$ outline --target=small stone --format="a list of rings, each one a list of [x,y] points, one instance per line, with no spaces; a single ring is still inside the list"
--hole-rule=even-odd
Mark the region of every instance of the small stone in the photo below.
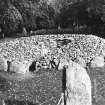
[[[5,58],[1,57],[0,58],[0,70],[7,71],[8,68],[7,61]]]
[[[67,69],[66,70],[66,93],[67,91],[66,98],[67,98],[66,101],[66,105],[92,105],[91,88],[91,83],[90,78],[87,72],[86,73],[86,69],[85,69],[80,65],[74,62],[70,61]]]
[[[96,67],[103,67],[104,65],[104,57],[102,56],[96,56],[91,62],[91,67],[95,68]]]

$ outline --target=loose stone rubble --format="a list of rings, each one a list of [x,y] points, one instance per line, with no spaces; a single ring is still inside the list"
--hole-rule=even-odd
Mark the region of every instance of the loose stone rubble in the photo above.
[[[77,57],[77,55],[81,56],[86,62],[92,58],[93,57],[100,54],[101,44],[104,43],[100,38],[90,35],[89,36],[87,35],[64,34],[65,35],[38,35],[29,37],[25,37],[13,39],[5,41],[0,41],[0,55],[5,56],[6,56],[9,61],[16,60],[20,61],[24,60],[28,61],[27,60],[33,61],[38,59],[42,56],[48,55],[47,56],[55,55],[59,57],[60,58],[59,56],[62,56],[62,53],[68,53],[70,59],[73,59]],[[57,39],[63,40],[61,39],[71,39],[67,45],[66,44],[64,45],[59,48],[57,48]],[[61,52],[57,51],[61,49]]]
[[[45,63],[40,66],[43,68],[47,68],[51,67],[51,62],[55,63],[55,67],[58,65],[61,58],[66,59],[70,59],[78,63],[84,67],[86,67],[86,65],[91,59],[95,58],[95,57],[103,54],[104,57],[105,42],[104,39],[91,35],[83,35],[67,34],[64,34],[60,35],[38,35],[29,37],[25,37],[8,40],[0,41],[0,55],[6,57],[8,61],[17,61],[21,62],[28,61],[32,63],[34,61],[36,61],[40,63]],[[40,58],[43,56],[45,61],[41,61]],[[59,48],[57,47],[59,42],[60,45]],[[102,64],[98,65],[96,66],[102,66],[100,65]],[[92,61],[92,65],[94,64]],[[59,41],[60,39],[60,43]],[[46,66],[45,64],[46,62]],[[37,64],[39,65],[41,64]],[[102,61],[103,63],[103,60]],[[45,66],[42,66],[43,65]]]

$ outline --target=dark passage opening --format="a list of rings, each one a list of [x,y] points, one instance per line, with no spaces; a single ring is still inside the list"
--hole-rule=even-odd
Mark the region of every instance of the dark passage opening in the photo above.
[[[33,61],[29,68],[29,72],[34,72],[36,69],[36,61]]]

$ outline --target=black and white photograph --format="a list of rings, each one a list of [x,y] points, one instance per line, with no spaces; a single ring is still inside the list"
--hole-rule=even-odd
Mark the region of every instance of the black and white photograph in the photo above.
[[[0,0],[0,105],[105,105],[105,0]]]

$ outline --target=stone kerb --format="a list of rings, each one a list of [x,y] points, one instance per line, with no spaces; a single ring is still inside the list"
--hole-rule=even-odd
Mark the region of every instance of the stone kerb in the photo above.
[[[25,73],[29,72],[29,69],[30,63],[26,61],[20,62],[19,62],[14,61],[10,63],[9,71],[17,73],[25,74]]]
[[[7,61],[4,57],[0,57],[0,70],[5,71],[7,71],[8,68]]]

